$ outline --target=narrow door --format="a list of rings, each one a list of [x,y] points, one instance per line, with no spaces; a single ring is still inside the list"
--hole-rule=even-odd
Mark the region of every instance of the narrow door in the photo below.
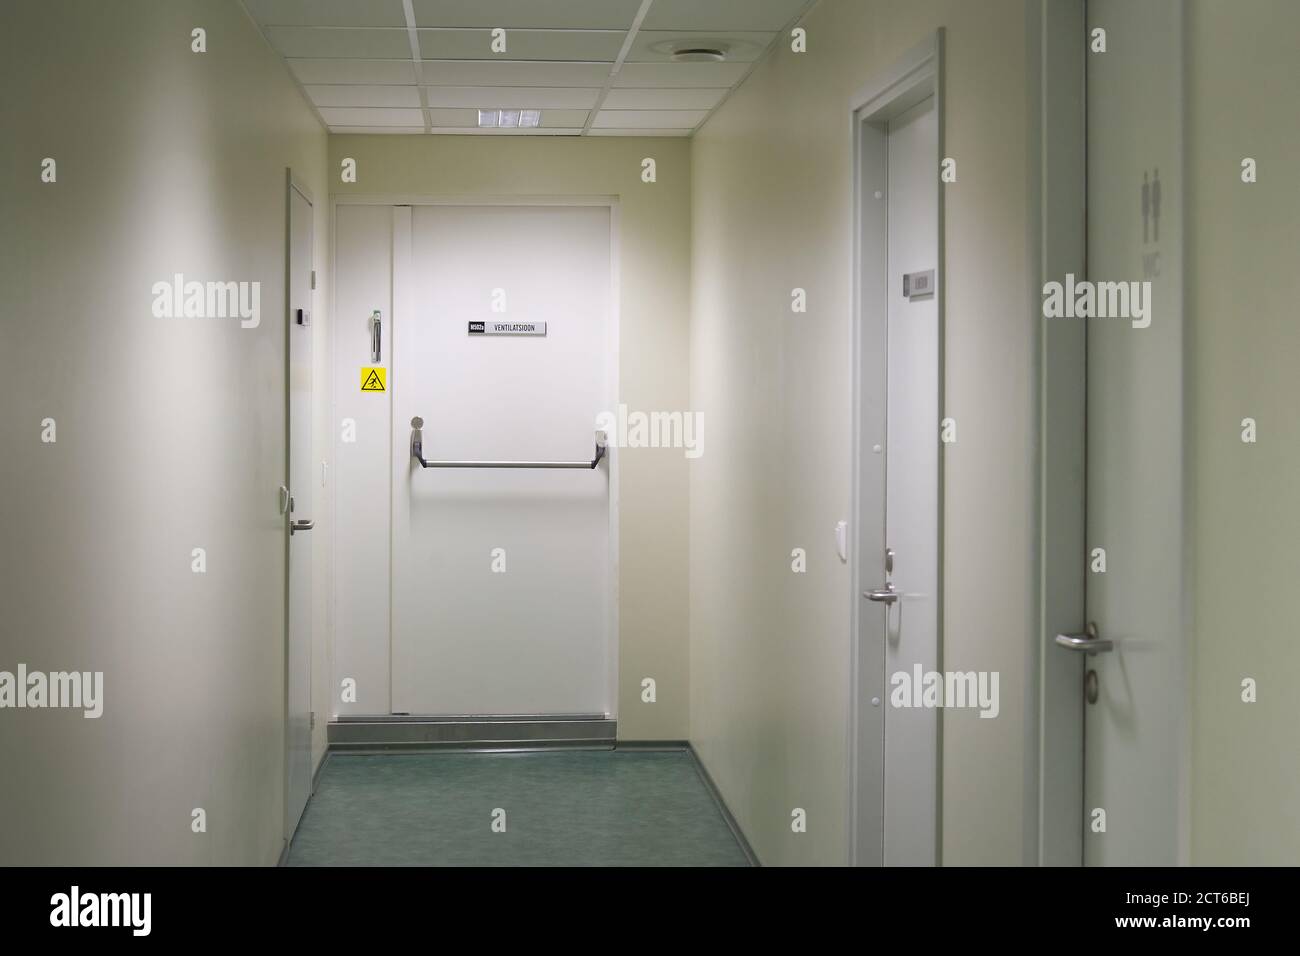
[[[916,678],[937,669],[940,410],[940,334],[935,286],[938,219],[935,158],[938,146],[938,123],[933,96],[889,122],[888,143],[888,331],[886,479],[886,576],[902,597],[885,607],[885,672],[889,679],[890,706],[885,715],[885,820],[884,861],[886,865],[932,865],[936,862],[938,709],[922,705]],[[903,682],[894,675],[904,675],[912,694],[903,707],[894,693]]]
[[[310,530],[314,521],[312,485],[312,267],[313,223],[311,202],[296,188],[289,186],[288,368],[289,472],[287,519],[289,524],[286,677],[287,699],[286,730],[286,833],[293,833],[309,798],[311,785],[311,637],[312,583]]]
[[[423,467],[411,454],[413,419],[421,419],[422,456],[428,461],[578,462],[595,460],[597,416],[611,404],[611,209],[606,206],[430,206],[412,209],[409,241],[398,235],[394,246],[409,248],[409,271],[396,266],[391,381],[393,412],[392,711],[415,715],[612,715],[612,679],[610,487],[606,460],[594,468]]]
[[[861,274],[858,376],[859,390],[856,697],[855,861],[860,865],[934,865],[938,859],[938,708],[925,700],[921,688],[939,666],[940,431],[942,382],[942,330],[938,298],[939,271],[938,118],[935,97],[930,95],[901,112],[865,122],[860,131]]]
[[[1171,865],[1183,861],[1180,835],[1185,828],[1184,775],[1187,617],[1185,613],[1184,350],[1182,286],[1182,5],[1173,0],[1140,3],[1094,0],[1088,4],[1089,29],[1105,27],[1109,39],[1107,53],[1088,57],[1088,279],[1095,283],[1096,308],[1123,314],[1087,318],[1087,616],[1099,644],[1085,646],[1084,710],[1084,859],[1091,865]],[[1106,282],[1124,283],[1128,291],[1128,310],[1115,310],[1124,300]]]

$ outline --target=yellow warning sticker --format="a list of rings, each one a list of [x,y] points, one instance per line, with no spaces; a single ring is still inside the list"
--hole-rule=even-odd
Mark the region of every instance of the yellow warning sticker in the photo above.
[[[360,390],[364,392],[386,392],[386,367],[362,367],[360,379],[361,383]]]

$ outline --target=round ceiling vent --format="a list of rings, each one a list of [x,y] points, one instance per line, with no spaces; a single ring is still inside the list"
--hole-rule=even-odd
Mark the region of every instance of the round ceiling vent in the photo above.
[[[739,55],[742,59],[756,57],[762,51],[757,45],[744,38],[706,35],[684,36],[679,34],[648,44],[648,51],[658,57],[663,57],[672,62],[720,62]]]
[[[678,47],[671,52],[670,59],[674,62],[720,62],[726,59],[726,48],[718,46],[691,46]]]

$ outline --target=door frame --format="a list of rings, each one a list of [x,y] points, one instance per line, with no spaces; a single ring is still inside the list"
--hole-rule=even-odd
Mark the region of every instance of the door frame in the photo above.
[[[292,413],[292,353],[290,337],[293,329],[292,312],[293,250],[293,195],[296,191],[312,209],[312,259],[308,279],[309,287],[314,291],[315,212],[316,206],[311,190],[294,172],[292,167],[285,167],[285,253],[284,314],[285,377],[284,400],[285,430],[284,486],[291,497]],[[290,805],[291,745],[289,730],[290,717],[291,609],[291,536],[289,530],[293,518],[287,500],[284,504],[284,560],[283,725],[282,751],[284,755],[282,808],[285,833],[284,840],[286,850],[293,837],[300,819],[292,817]],[[312,692],[314,681],[314,600],[310,600],[307,625],[308,709],[314,719]],[[309,756],[309,778],[314,782],[314,768]],[[315,386],[313,382],[312,395],[313,414],[315,405]],[[314,421],[309,426],[309,434],[314,434]],[[314,598],[315,584],[313,580],[312,594]],[[309,749],[313,746],[309,736]]]
[[[938,408],[944,409],[944,327],[945,323],[944,194],[939,174],[945,139],[943,68],[944,29],[940,27],[853,95],[848,105],[852,159],[852,212],[851,379],[853,384],[851,506],[849,555],[850,607],[850,667],[848,747],[849,785],[849,863],[854,866],[883,864],[884,835],[887,829],[883,800],[884,744],[883,716],[878,751],[880,763],[874,770],[860,755],[863,694],[859,640],[863,590],[879,583],[877,566],[872,564],[867,581],[862,561],[863,479],[863,349],[873,339],[881,347],[881,367],[887,354],[888,219],[886,206],[865,204],[864,166],[870,163],[887,170],[887,121],[932,96],[939,130],[933,169],[937,204],[935,281],[939,347]],[[943,667],[943,451],[938,458],[938,593],[936,597],[936,662]],[[935,865],[942,861],[942,715],[940,711],[931,757],[935,768],[933,786]],[[876,303],[882,308],[879,321],[869,322],[864,307]],[[862,823],[865,817],[881,821],[878,834]],[[883,470],[881,466],[881,502],[883,506]],[[879,793],[874,800],[868,795],[872,788]],[[888,704],[881,700],[882,716]]]
[[[606,395],[610,410],[616,412],[620,395],[621,255],[621,198],[616,195],[538,195],[390,194],[378,193],[331,197],[331,222],[338,223],[337,207],[348,205],[378,206],[392,208],[407,206],[603,206],[610,210],[610,321],[605,371]],[[606,612],[608,721],[617,722],[619,710],[620,622],[620,453],[612,439],[606,448],[605,462],[608,469],[609,577]],[[409,258],[405,266],[394,260],[391,314],[385,348],[390,358],[387,364],[391,372],[394,367],[397,311],[407,299],[399,286],[408,282]],[[392,663],[392,547],[390,534],[388,578],[388,667],[391,680]],[[337,369],[337,335],[331,341],[331,369]],[[329,490],[329,506],[332,516],[337,508],[337,496]],[[329,638],[332,647],[335,637],[331,613]],[[389,520],[391,528],[393,496],[389,493]],[[398,376],[393,374],[393,392],[400,386]],[[331,272],[332,279],[338,278],[337,260]],[[397,424],[391,418],[392,397],[390,393],[390,430]],[[333,444],[338,444],[338,432],[334,432]]]

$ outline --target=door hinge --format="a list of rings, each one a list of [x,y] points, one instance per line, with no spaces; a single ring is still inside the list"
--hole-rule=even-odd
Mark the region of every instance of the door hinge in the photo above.
[[[309,729],[314,729],[316,722],[316,716],[314,711],[310,712]]]
[[[310,273],[310,289],[315,290],[317,286],[316,272],[313,268]]]

